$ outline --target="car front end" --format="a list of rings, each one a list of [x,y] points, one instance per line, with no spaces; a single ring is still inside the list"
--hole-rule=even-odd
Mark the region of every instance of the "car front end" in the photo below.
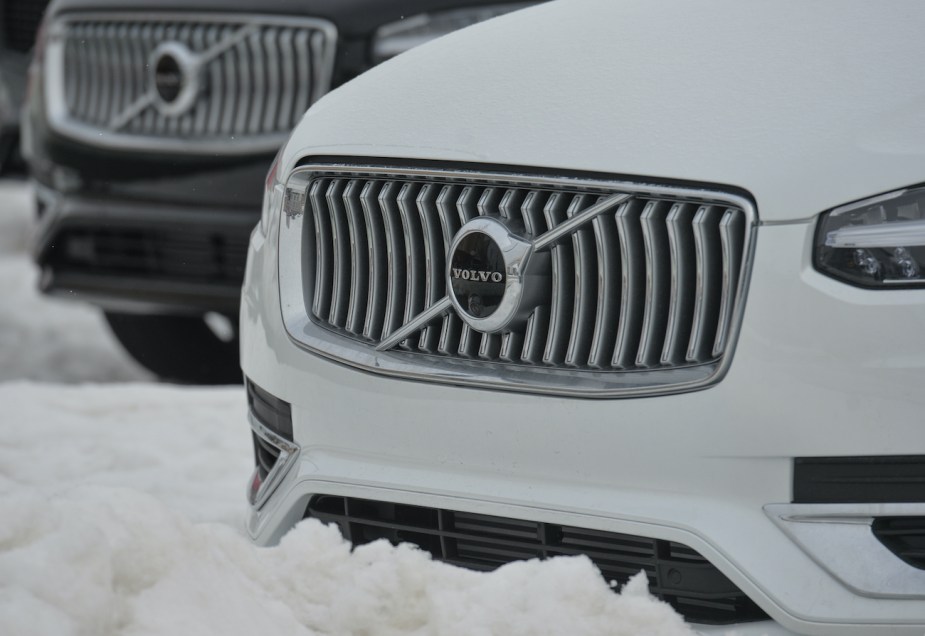
[[[925,361],[918,337],[925,314],[923,154],[917,88],[907,75],[924,52],[914,33],[916,3],[889,11],[859,3],[763,5],[624,2],[612,5],[587,1],[548,4],[459,33],[386,64],[317,103],[298,126],[268,180],[263,221],[251,236],[241,312],[242,348],[257,466],[250,487],[249,531],[258,543],[272,544],[304,517],[335,523],[356,544],[380,538],[416,543],[441,560],[484,570],[518,559],[587,553],[609,581],[646,571],[651,589],[705,634],[733,626],[746,633],[843,634],[921,634],[925,626],[925,571],[921,538],[925,524],[925,438],[921,426]]]

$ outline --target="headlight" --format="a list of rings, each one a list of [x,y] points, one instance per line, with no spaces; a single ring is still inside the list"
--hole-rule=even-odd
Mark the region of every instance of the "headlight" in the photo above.
[[[517,2],[479,7],[472,7],[428,14],[418,14],[381,27],[377,30],[373,44],[374,63],[379,63],[421,44],[467,26],[535,4],[535,2]]]
[[[822,215],[819,221],[815,243],[814,260],[817,270],[840,280],[868,288],[892,288],[925,285],[922,267],[925,262],[925,186],[890,193],[840,207]]]
[[[260,221],[259,227],[261,232],[264,236],[268,236],[273,218],[279,215],[283,198],[284,188],[282,177],[279,173],[279,169],[285,144],[279,150],[268,171],[265,183],[265,188]]]

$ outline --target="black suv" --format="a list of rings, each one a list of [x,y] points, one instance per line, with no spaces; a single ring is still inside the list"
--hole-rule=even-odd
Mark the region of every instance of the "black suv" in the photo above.
[[[162,377],[187,382],[239,382],[236,317],[249,234],[259,218],[264,178],[274,154],[308,106],[331,89],[381,61],[430,38],[531,3],[500,4],[491,0],[264,0],[259,3],[248,0],[59,0],[51,4],[43,25],[43,41],[30,71],[32,87],[23,122],[23,147],[36,184],[42,226],[35,249],[43,291],[91,302],[102,307],[115,335],[137,360]]]

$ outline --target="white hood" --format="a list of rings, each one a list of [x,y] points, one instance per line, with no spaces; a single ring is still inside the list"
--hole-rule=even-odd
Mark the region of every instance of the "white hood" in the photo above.
[[[380,157],[457,161],[607,173],[624,177],[706,182],[743,188],[754,196],[762,222],[804,219],[839,204],[925,180],[925,37],[925,2],[771,1],[560,0],[469,28],[412,51],[369,72],[326,97],[310,110],[292,138],[284,158],[287,166],[306,156]]]

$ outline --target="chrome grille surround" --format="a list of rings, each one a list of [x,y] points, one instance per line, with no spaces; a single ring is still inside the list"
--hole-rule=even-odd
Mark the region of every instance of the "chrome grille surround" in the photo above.
[[[286,331],[297,344],[317,354],[363,370],[422,381],[555,395],[608,398],[687,392],[717,383],[729,367],[743,311],[758,217],[749,199],[722,191],[595,179],[538,176],[527,174],[364,165],[312,164],[296,168],[287,179],[279,237],[280,303]],[[497,333],[478,333],[462,320],[447,296],[447,251],[460,227],[478,215],[501,220],[549,256],[549,289],[525,323]]]
[[[45,62],[45,103],[49,123],[56,132],[89,144],[114,149],[207,154],[244,154],[273,151],[283,143],[308,106],[330,89],[337,35],[335,25],[322,19],[238,14],[95,12],[69,14],[58,17],[49,25]],[[159,99],[154,70],[158,56],[166,51],[177,58],[184,90],[174,105]]]

